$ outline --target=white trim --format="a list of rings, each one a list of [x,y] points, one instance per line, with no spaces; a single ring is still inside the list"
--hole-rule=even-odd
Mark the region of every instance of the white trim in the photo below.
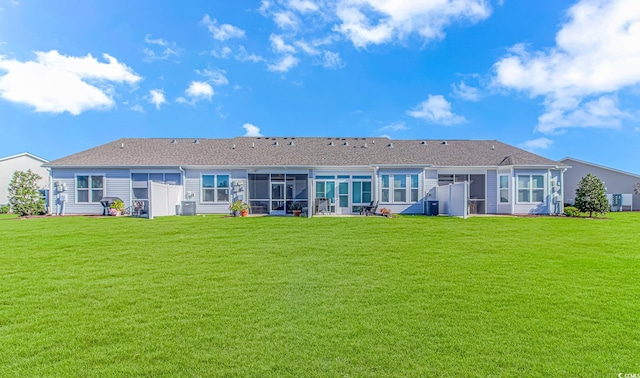
[[[48,163],[49,161],[45,159],[32,154],[27,152],[22,153],[0,158],[0,162],[7,160],[10,160],[16,158],[25,156],[28,157],[32,158],[39,161],[43,163]]]
[[[519,173],[515,175],[516,186],[515,191],[516,196],[513,201],[517,204],[527,205],[538,204],[546,203],[547,202],[546,198],[548,194],[547,191],[547,182],[548,178],[545,180],[546,173],[538,174],[531,173],[525,174]],[[531,200],[533,196],[533,190],[542,190],[545,195],[543,201],[519,201],[518,193],[520,189],[518,185],[518,178],[521,176],[525,176],[529,177],[529,187],[525,189],[529,190],[529,199]],[[532,185],[533,181],[532,176],[543,176],[543,188],[533,188]],[[523,190],[526,188],[522,188]]]
[[[100,204],[100,201],[94,202],[91,201],[92,191],[93,189],[91,185],[91,176],[103,176],[103,187],[101,188],[103,191],[103,197],[107,197],[107,176],[105,172],[84,172],[82,173],[74,173],[74,204],[79,205],[91,205]],[[88,190],[88,202],[78,202],[78,192],[77,177],[80,176],[89,176],[88,182],[89,188],[82,188],[81,190]]]
[[[512,202],[511,198],[512,198],[511,194],[510,185],[509,174],[501,174],[497,173],[497,190],[498,202],[497,200],[498,205],[507,205],[511,203]],[[501,176],[507,177],[507,188],[505,188],[507,191],[507,202],[501,202],[501,182],[500,177],[503,177]]]

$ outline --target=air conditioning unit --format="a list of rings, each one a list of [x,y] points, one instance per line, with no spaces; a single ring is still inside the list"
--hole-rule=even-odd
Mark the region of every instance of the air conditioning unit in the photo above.
[[[196,215],[196,201],[182,201],[181,204],[181,215],[186,216],[192,216]]]

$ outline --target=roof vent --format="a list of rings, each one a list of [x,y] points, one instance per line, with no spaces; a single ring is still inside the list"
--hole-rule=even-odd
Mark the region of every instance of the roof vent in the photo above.
[[[251,147],[254,148],[255,148],[255,144],[253,141]]]
[[[289,144],[290,146],[294,146],[295,145],[293,141],[290,141]]]
[[[372,140],[372,144],[375,144],[375,140]]]
[[[427,144],[426,141],[422,141],[421,143],[422,145],[426,145]]]
[[[276,140],[273,144],[273,145],[278,146],[279,144],[278,140],[277,142]]]
[[[120,148],[123,149],[124,147],[124,143],[121,143],[121,144]]]
[[[173,144],[177,144],[177,140],[175,139],[174,139],[169,143]]]
[[[199,144],[200,143],[198,139],[195,139],[193,143],[194,144]]]
[[[349,144],[350,143],[346,142],[345,141],[344,146],[349,146]]]
[[[389,143],[388,146],[389,148],[393,148],[393,146],[394,148],[393,143]]]
[[[495,150],[495,145],[492,145],[491,149],[494,150]]]
[[[363,147],[366,148],[368,148],[368,144],[366,142]]]
[[[232,147],[232,149],[236,149],[236,144],[234,143]]]
[[[335,145],[333,141],[332,140],[329,144],[329,146],[334,146]]]
[[[448,145],[448,143],[446,140],[441,143],[444,145]]]

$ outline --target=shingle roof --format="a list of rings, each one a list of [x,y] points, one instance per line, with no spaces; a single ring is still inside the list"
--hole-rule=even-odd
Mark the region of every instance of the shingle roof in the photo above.
[[[189,166],[193,165],[250,166],[349,166],[396,165],[473,166],[535,165],[550,166],[564,165],[557,162],[495,140],[394,140],[386,138],[370,138],[248,137],[238,137],[231,139],[121,139],[49,162],[46,166],[98,166],[102,167],[121,166]]]

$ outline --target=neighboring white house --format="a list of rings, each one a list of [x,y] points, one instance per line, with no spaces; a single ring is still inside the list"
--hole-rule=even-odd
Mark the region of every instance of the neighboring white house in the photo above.
[[[41,165],[48,162],[48,160],[42,158],[26,152],[22,153],[6,157],[0,158],[0,204],[6,204],[9,202],[8,197],[8,187],[15,171],[25,171],[29,169],[42,177],[38,184],[41,190],[49,187],[49,171]]]
[[[613,194],[623,194],[623,200],[624,210],[640,210],[640,196],[634,194],[634,186],[640,182],[640,175],[630,173],[584,161],[568,157],[559,161],[565,164],[572,167],[564,173],[564,203],[573,203],[577,187],[580,180],[588,174],[591,173],[603,181],[610,201]]]

